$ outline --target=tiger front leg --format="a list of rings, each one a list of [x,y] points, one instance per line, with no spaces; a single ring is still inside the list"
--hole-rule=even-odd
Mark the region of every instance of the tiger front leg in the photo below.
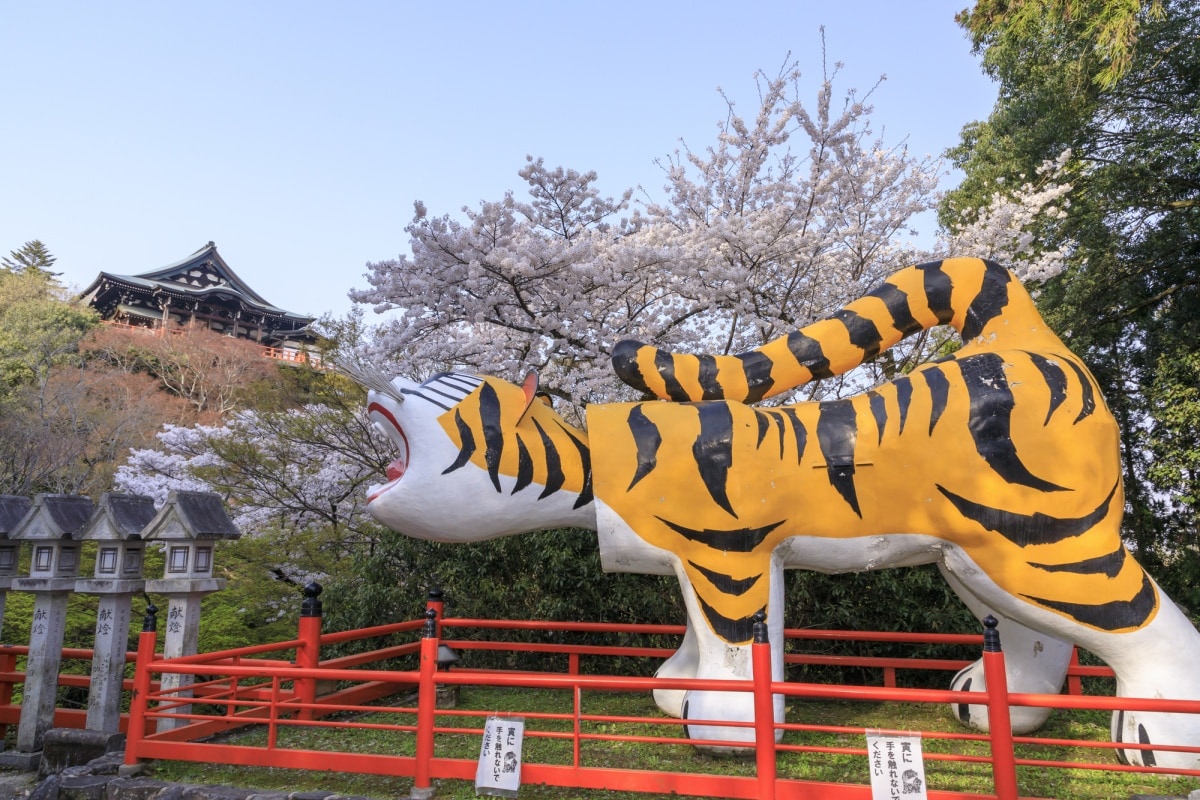
[[[688,630],[694,638],[695,678],[745,681],[747,691],[688,690],[683,696],[679,717],[689,722],[684,729],[690,739],[711,742],[729,742],[730,746],[715,744],[698,744],[703,749],[718,753],[747,753],[745,746],[754,742],[754,695],[749,689],[753,678],[751,642],[730,642],[719,635],[705,613],[694,587],[680,563],[675,568],[688,616]],[[766,621],[771,650],[772,680],[783,680],[784,669],[783,578],[782,562],[772,556],[770,568],[762,577],[770,581]],[[784,697],[777,694],[773,699],[774,720],[777,725],[784,721]],[[782,732],[777,730],[776,739],[781,738]],[[736,726],[721,723],[745,723]]]

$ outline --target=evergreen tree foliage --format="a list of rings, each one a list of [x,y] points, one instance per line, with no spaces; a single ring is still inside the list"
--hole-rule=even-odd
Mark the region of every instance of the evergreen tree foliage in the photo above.
[[[25,243],[21,248],[11,251],[9,255],[0,260],[0,268],[16,273],[30,272],[38,274],[45,278],[53,278],[62,274],[50,269],[57,260],[40,240],[35,239]]]

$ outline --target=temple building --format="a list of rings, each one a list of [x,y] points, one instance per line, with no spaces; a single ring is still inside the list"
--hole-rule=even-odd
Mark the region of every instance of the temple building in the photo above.
[[[107,321],[148,328],[179,327],[200,326],[228,335],[251,340],[269,348],[301,351],[318,339],[311,326],[315,318],[287,311],[269,303],[241,280],[219,254],[212,241],[185,259],[154,271],[135,275],[123,275],[101,272],[81,295]]]

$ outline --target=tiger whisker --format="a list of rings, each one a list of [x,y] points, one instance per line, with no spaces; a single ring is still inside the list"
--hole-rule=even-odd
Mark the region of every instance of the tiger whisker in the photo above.
[[[342,361],[333,361],[335,369],[357,383],[369,389],[385,395],[399,403],[403,403],[405,398],[384,374],[372,368],[359,364]]]

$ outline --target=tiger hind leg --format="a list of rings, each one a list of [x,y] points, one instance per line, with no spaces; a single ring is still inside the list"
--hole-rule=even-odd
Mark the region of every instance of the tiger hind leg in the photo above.
[[[949,585],[980,621],[990,615],[999,621],[997,628],[1005,657],[1006,683],[1010,692],[1054,694],[1060,692],[1069,667],[1073,646],[1069,643],[1036,631],[989,607],[967,590],[954,576],[943,569],[943,574]],[[1045,723],[1052,709],[1027,707],[1013,707],[1010,715],[1013,732],[1020,734],[1035,731]],[[957,691],[986,691],[987,683],[981,658],[959,671],[951,680],[950,689]],[[963,725],[983,731],[991,729],[986,705],[954,704],[952,711]]]
[[[1114,670],[1117,698],[1170,699],[1200,703],[1200,632],[1162,590],[1149,578],[1126,552],[1122,563],[1141,577],[1141,588],[1129,596],[1113,596],[1112,592],[1096,591],[1095,614],[1087,615],[1088,606],[1061,605],[1059,610],[1043,607],[1046,601],[1033,602],[1003,591],[958,551],[947,550],[943,573],[968,604],[971,596],[1000,619],[1015,621],[1027,629],[1043,632],[1042,644],[1051,637],[1061,642],[1071,642],[1099,657]],[[1200,752],[1185,752],[1174,747],[1200,748],[1200,713],[1142,711],[1137,709],[1113,712],[1112,741],[1140,745],[1116,751],[1119,758],[1128,764],[1200,770]],[[1010,645],[1014,634],[999,630],[1007,663],[1012,656],[1022,660],[1021,648]],[[1015,680],[1011,665],[1008,670],[1010,691],[1032,691],[1023,680]],[[967,591],[953,578],[957,575],[973,576]],[[1046,587],[1031,587],[1030,594],[1038,597]],[[1097,582],[1098,589],[1106,589],[1104,582]]]
[[[1073,650],[1073,644],[1037,631],[990,607],[968,590],[954,574],[939,564],[939,568],[950,587],[979,620],[991,615],[998,621],[998,631],[1005,658],[1006,683],[1010,692],[1023,693],[1056,694],[1060,692],[1068,670]],[[1053,709],[1017,706],[1010,709],[1013,733],[1022,734],[1038,730],[1046,721]],[[982,658],[959,671],[952,679],[950,689],[957,691],[987,691]],[[990,729],[987,706],[977,704],[955,704],[952,709],[955,715],[964,725],[983,731]]]
[[[1117,697],[1186,700],[1200,702],[1200,634],[1184,613],[1159,589],[1160,606],[1153,620],[1139,631],[1121,634],[1093,635],[1098,641],[1080,644],[1106,661],[1117,675]],[[1171,713],[1131,710],[1114,712],[1111,727],[1113,741],[1147,746],[1143,748],[1117,750],[1117,756],[1122,762],[1135,765],[1190,769],[1200,769],[1200,753],[1163,749],[1163,745],[1200,748],[1200,713]]]

